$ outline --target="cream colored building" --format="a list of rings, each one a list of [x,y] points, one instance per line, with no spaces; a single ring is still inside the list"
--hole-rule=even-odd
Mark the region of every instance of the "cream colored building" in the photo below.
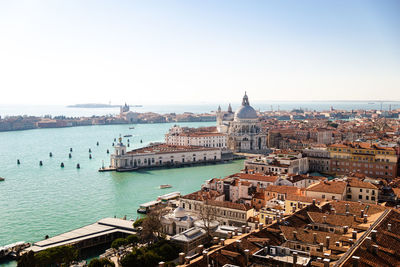
[[[324,181],[319,183],[313,184],[307,188],[305,192],[307,197],[318,199],[322,199],[327,201],[332,200],[346,200],[346,186],[347,186],[346,182],[338,181]]]
[[[227,138],[226,134],[215,132],[202,131],[200,130],[184,128],[174,125],[165,136],[165,140],[166,144],[170,145],[189,146],[216,147],[214,148],[227,148]]]
[[[347,181],[346,200],[351,201],[360,201],[366,203],[368,203],[377,204],[378,198],[378,188],[374,185],[372,183],[366,182],[361,181],[355,178],[348,178]]]
[[[158,144],[138,149],[132,150],[128,152],[126,150],[126,146],[122,144],[121,137],[119,142],[115,147],[115,153],[111,155],[110,159],[111,163],[111,168],[115,168],[118,171],[154,167],[171,166],[175,166],[198,163],[217,162],[221,160],[221,150],[218,148],[196,147],[190,146],[176,146],[164,144]]]

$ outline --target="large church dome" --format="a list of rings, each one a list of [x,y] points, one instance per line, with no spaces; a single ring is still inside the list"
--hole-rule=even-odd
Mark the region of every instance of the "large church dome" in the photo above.
[[[246,92],[243,98],[242,105],[235,113],[234,118],[235,121],[243,119],[256,119],[258,118],[257,113],[249,104],[249,102]]]

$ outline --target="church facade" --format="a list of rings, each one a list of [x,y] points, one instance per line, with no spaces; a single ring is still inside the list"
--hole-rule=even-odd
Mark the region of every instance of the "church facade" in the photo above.
[[[262,131],[261,124],[256,111],[250,105],[246,92],[243,98],[241,107],[233,114],[230,104],[227,112],[223,112],[219,106],[216,116],[217,114],[217,129],[219,132],[227,134],[227,144],[229,149],[235,152],[260,153],[265,153],[267,150],[267,134]]]

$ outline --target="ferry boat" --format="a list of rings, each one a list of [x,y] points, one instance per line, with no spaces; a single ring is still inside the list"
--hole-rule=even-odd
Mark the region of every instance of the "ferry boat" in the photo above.
[[[160,189],[171,188],[172,186],[168,184],[164,184],[166,185],[160,185],[159,187]]]
[[[132,137],[132,135],[130,134],[126,135],[123,136],[125,137]]]
[[[137,209],[137,212],[142,214],[146,214],[150,212],[150,211],[158,206],[161,202],[160,200],[155,200],[157,201],[151,201],[140,205],[139,209]]]

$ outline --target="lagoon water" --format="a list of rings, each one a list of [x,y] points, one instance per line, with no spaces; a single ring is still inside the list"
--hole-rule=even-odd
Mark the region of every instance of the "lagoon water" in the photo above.
[[[106,152],[107,148],[113,153],[112,141],[121,134],[133,134],[130,138],[131,149],[157,141],[163,141],[164,135],[173,124],[144,124],[134,125],[135,129],[129,129],[129,125],[88,126],[82,127],[32,130],[0,133],[0,177],[7,179],[0,183],[0,246],[19,241],[35,242],[43,239],[45,235],[53,236],[94,222],[104,217],[123,216],[134,219],[138,216],[136,210],[141,203],[153,200],[160,195],[178,190],[184,194],[198,190],[205,180],[214,177],[222,177],[240,170],[243,166],[243,161],[235,161],[231,163],[172,169],[150,170],[124,173],[108,172],[98,173],[99,166],[109,166],[109,156]],[[180,125],[194,127],[215,125],[215,121],[205,123],[180,123]],[[160,184],[172,184],[172,188],[162,190],[158,188]],[[68,157],[70,147],[73,147],[72,158]],[[93,158],[89,159],[89,148],[91,148]],[[82,169],[75,169],[78,162]],[[39,160],[43,160],[43,166],[39,166]],[[65,164],[65,168],[60,167],[61,161]],[[49,157],[49,152],[53,152],[53,157]],[[17,166],[17,158],[22,162]],[[95,145],[99,140],[99,146]]]

